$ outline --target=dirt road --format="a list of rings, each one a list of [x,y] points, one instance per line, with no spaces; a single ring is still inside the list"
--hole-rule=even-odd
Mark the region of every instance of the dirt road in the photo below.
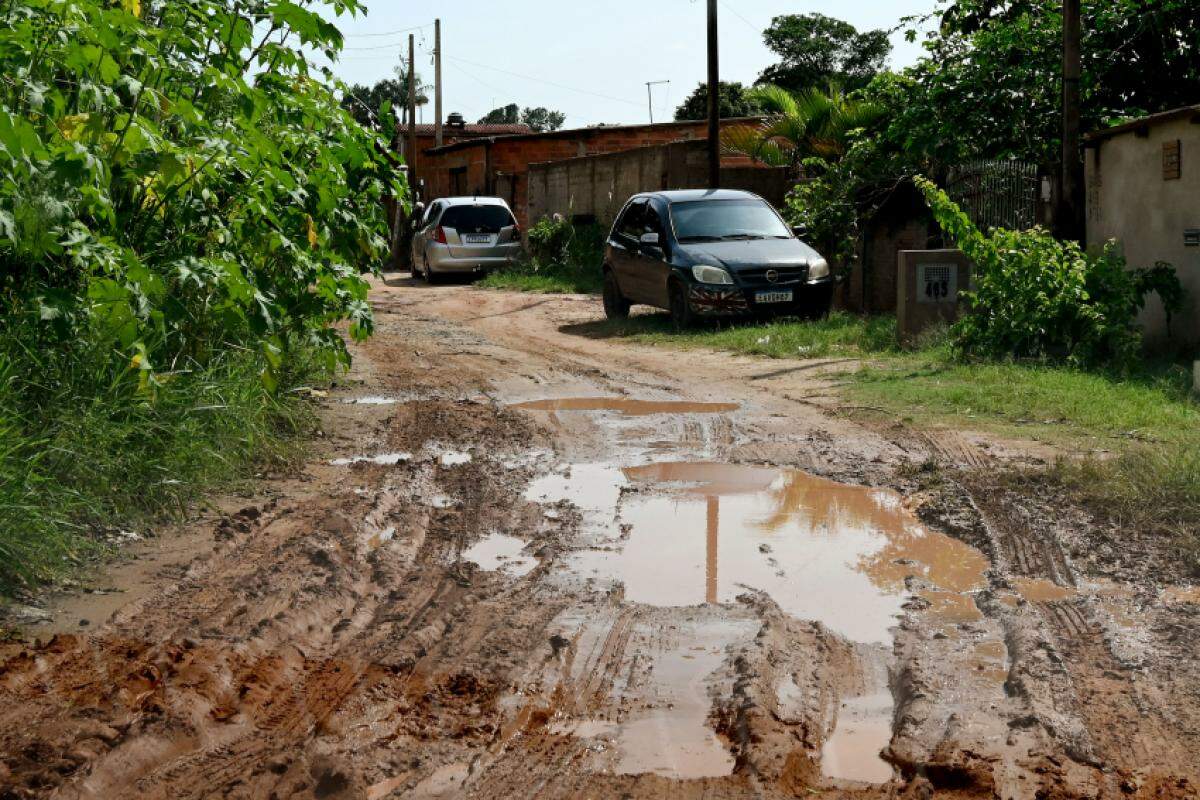
[[[302,473],[268,479],[256,498],[222,501],[222,511],[135,548],[142,558],[95,579],[95,588],[120,591],[56,599],[53,618],[0,652],[0,798],[759,798],[831,796],[1082,797],[1194,797],[1200,776],[1200,593],[1180,584],[1177,567],[1134,532],[1103,528],[1037,482],[1002,480],[1007,467],[1034,465],[1042,454],[1032,447],[949,431],[921,434],[897,422],[867,422],[840,403],[823,374],[839,365],[644,348],[601,338],[597,301],[417,286],[396,277],[375,291],[379,335],[357,349],[354,372],[321,403],[327,437]]]

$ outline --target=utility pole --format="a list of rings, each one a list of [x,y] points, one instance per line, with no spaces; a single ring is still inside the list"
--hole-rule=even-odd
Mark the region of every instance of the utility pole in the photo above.
[[[435,146],[440,148],[443,144],[443,117],[442,94],[442,59],[441,26],[440,19],[435,19],[435,26],[435,111]]]
[[[708,65],[708,159],[709,189],[720,189],[720,148],[719,53],[717,0],[707,0],[707,43]]]
[[[669,84],[670,80],[662,80],[658,81],[650,81],[646,82],[648,94],[649,118],[650,124],[654,123],[652,92],[651,86],[658,85]]]
[[[1057,224],[1061,238],[1080,241],[1084,238],[1083,169],[1081,146],[1081,0],[1063,0],[1064,41],[1063,46],[1063,114],[1062,165]]]
[[[415,46],[415,34],[409,34],[409,54],[408,61],[409,65],[408,82],[408,145],[406,149],[406,160],[408,167],[408,175],[410,190],[415,198],[417,188],[416,171],[415,163],[417,154],[416,137],[416,97]]]

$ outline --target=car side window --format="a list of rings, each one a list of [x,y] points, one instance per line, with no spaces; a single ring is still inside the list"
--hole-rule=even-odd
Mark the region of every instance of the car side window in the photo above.
[[[659,235],[661,241],[665,235],[666,227],[664,221],[664,215],[663,210],[658,207],[656,203],[651,203],[648,207],[645,216],[644,233],[655,233]]]
[[[630,205],[623,216],[618,227],[618,234],[633,241],[637,241],[645,230],[645,217],[646,205],[645,201],[639,201]]]
[[[437,220],[442,210],[443,207],[441,203],[432,204],[427,211],[423,226],[427,226]]]

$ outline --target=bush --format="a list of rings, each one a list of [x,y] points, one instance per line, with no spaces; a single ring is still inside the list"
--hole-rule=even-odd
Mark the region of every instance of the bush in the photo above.
[[[602,268],[607,231],[597,224],[577,226],[556,215],[541,220],[530,229],[528,236],[531,259],[527,263],[487,276],[481,283],[483,287],[547,293],[596,293],[602,288]]]
[[[963,354],[986,358],[1032,358],[1063,362],[1082,367],[1109,365],[1126,369],[1138,353],[1142,336],[1134,323],[1149,291],[1158,291],[1168,312],[1180,310],[1183,290],[1172,267],[1161,262],[1151,269],[1130,270],[1113,242],[1096,255],[1087,254],[1074,242],[1061,242],[1040,228],[1022,232],[996,228],[986,235],[973,225],[964,212],[931,182],[918,176],[914,181],[925,196],[937,222],[975,264],[975,289],[963,294],[972,311],[951,328],[955,344]]]

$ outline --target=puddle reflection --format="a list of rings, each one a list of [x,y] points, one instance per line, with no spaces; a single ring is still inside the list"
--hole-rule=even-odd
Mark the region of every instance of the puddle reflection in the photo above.
[[[735,403],[714,403],[683,401],[654,401],[640,400],[618,397],[589,397],[579,398],[547,399],[513,404],[512,408],[536,411],[556,412],[563,411],[612,411],[628,416],[647,416],[657,414],[704,414],[727,413],[738,409],[739,405]]]

